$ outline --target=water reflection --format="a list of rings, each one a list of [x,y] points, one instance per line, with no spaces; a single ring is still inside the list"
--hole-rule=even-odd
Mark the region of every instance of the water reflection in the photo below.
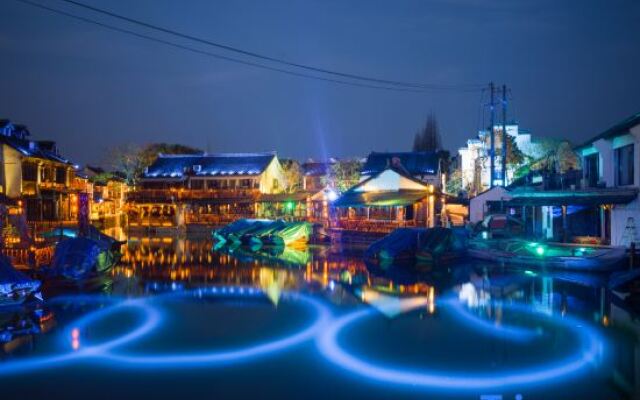
[[[380,315],[399,325],[399,315],[407,315],[416,330],[426,323],[442,324],[453,333],[460,327],[440,318],[441,305],[453,298],[463,305],[465,314],[476,328],[486,323],[486,328],[517,332],[510,327],[531,324],[527,317],[513,312],[513,304],[525,305],[531,311],[551,318],[576,317],[589,321],[607,336],[608,357],[598,369],[626,393],[637,393],[640,388],[636,372],[640,367],[640,348],[634,298],[609,289],[610,278],[602,275],[514,270],[487,264],[465,262],[445,269],[417,273],[406,266],[391,266],[383,270],[362,261],[362,249],[337,246],[311,246],[301,249],[248,248],[240,246],[215,248],[209,239],[144,237],[129,239],[123,250],[122,260],[94,291],[113,296],[134,297],[206,287],[238,287],[257,288],[275,306],[281,304],[283,292],[298,292],[311,293],[330,301],[339,313],[350,311],[355,306],[366,304]],[[5,355],[33,351],[34,339],[51,330],[57,323],[63,326],[75,317],[95,309],[95,305],[77,306],[65,303],[49,309],[24,309],[0,312],[0,340]],[[91,291],[89,287],[71,289],[59,288],[47,296]],[[445,343],[454,359],[474,358],[473,354],[460,354],[455,346]],[[555,350],[550,348],[545,356],[552,356]],[[416,309],[418,313],[406,313]]]

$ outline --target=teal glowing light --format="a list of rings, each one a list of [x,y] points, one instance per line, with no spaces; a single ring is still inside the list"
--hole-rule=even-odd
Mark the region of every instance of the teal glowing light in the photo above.
[[[545,251],[544,247],[540,246],[539,245],[536,249],[536,253],[541,256],[544,255]]]
[[[523,272],[527,275],[534,276],[536,276],[536,273],[530,270],[526,270]]]
[[[295,206],[294,202],[290,201],[289,201],[285,203],[285,208],[287,211],[291,211],[293,210]]]
[[[482,234],[482,238],[484,239],[488,239],[488,233],[487,231],[483,231]]]

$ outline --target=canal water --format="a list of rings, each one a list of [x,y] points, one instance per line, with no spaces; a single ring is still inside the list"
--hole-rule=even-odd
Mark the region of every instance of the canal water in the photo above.
[[[467,261],[450,267],[368,266],[362,260],[362,248],[336,245],[281,250],[217,247],[207,238],[129,237],[122,261],[110,275],[79,288],[46,287],[44,303],[0,311],[0,386],[3,398],[39,399],[190,398],[319,398],[602,399],[635,398],[640,387],[638,328],[633,302],[607,289],[607,277],[513,269]]]

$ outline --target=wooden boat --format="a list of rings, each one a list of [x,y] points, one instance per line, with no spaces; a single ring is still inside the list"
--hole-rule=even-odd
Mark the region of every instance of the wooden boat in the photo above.
[[[41,283],[37,280],[32,279],[14,268],[9,259],[5,256],[0,256],[0,306],[13,306],[21,304],[31,299],[43,300],[39,291]]]
[[[532,242],[521,239],[488,239],[476,238],[469,241],[467,251],[469,256],[477,259],[526,267],[552,268],[599,272],[610,271],[624,268],[623,261],[626,257],[626,250],[623,248],[553,243]]]

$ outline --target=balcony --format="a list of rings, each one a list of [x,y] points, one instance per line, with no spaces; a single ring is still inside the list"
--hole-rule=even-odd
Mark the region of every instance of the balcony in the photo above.
[[[174,190],[152,189],[144,189],[126,193],[126,201],[142,203],[169,203],[199,200],[244,200],[248,199],[252,200],[256,200],[260,193],[258,189],[227,189],[205,190],[190,190],[186,189]]]

